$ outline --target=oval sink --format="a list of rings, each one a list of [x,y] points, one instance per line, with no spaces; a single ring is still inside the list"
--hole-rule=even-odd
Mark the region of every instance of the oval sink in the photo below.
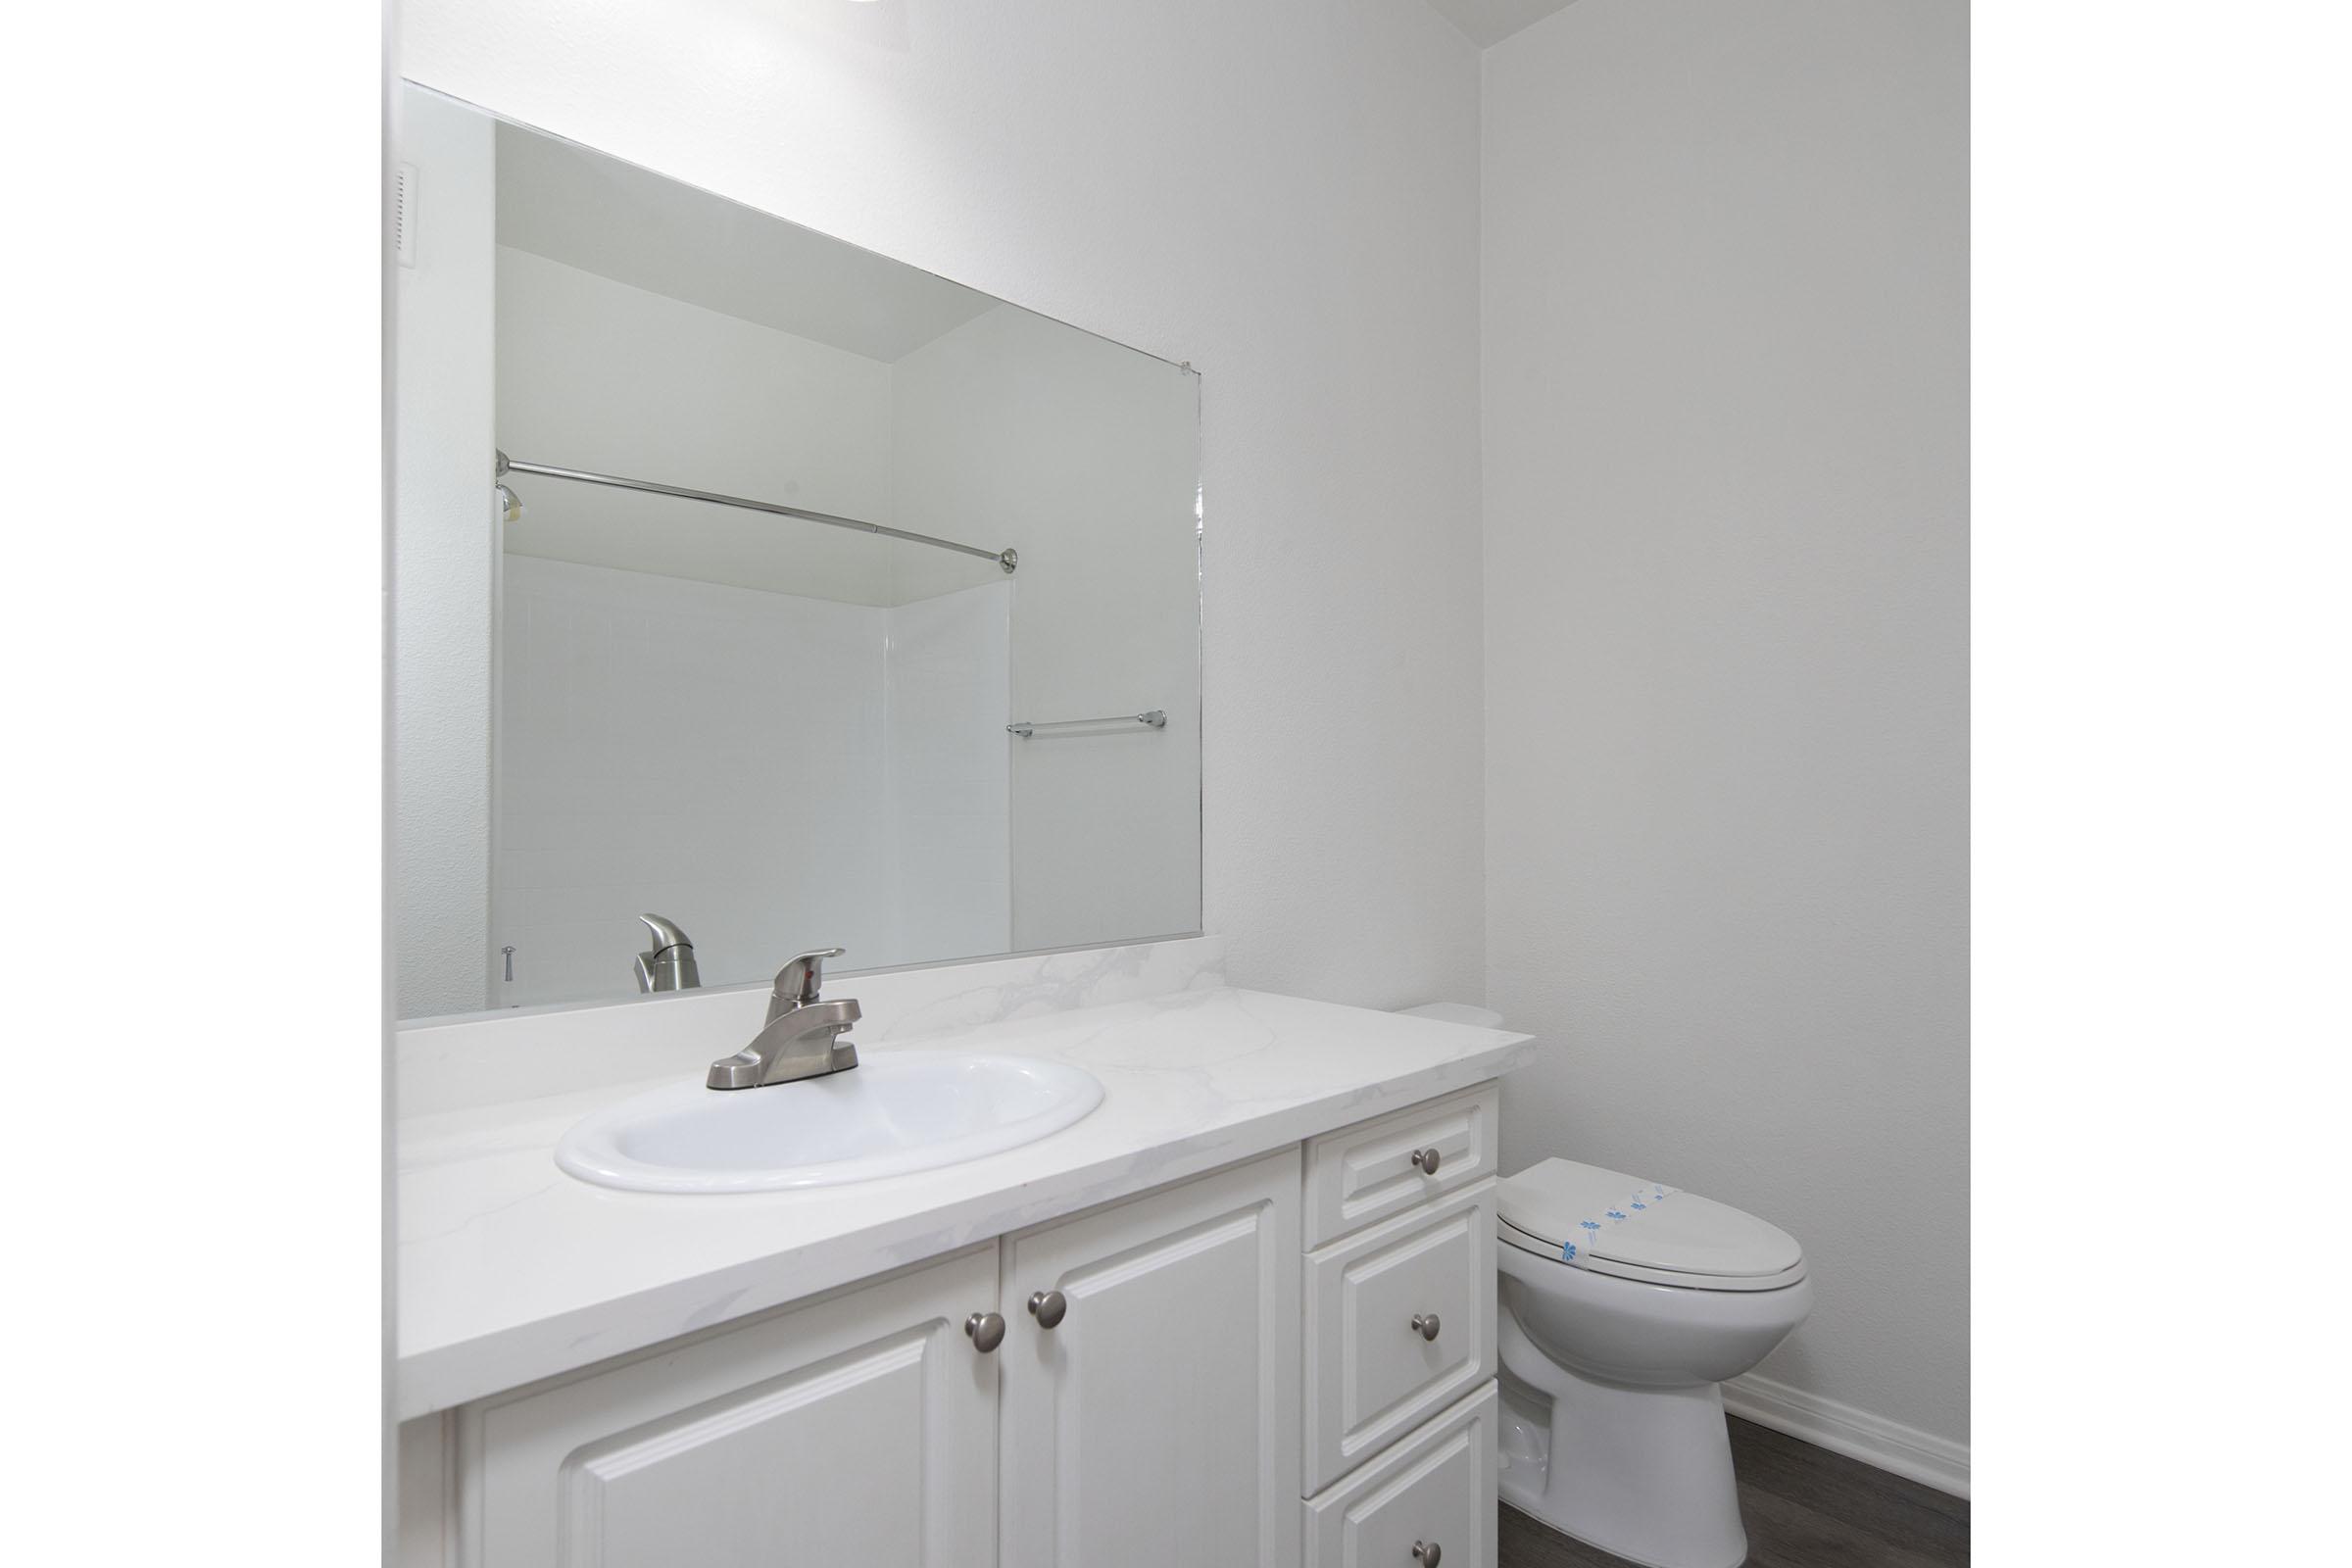
[[[1077,1122],[1100,1104],[1104,1091],[1092,1075],[1067,1064],[1026,1057],[920,1052],[871,1054],[857,1068],[809,1079],[747,1090],[713,1091],[697,1082],[666,1087],[601,1110],[572,1127],[558,1145],[556,1162],[570,1175],[605,1186],[647,1192],[740,1193],[853,1183],[958,1163],[1026,1145]]]

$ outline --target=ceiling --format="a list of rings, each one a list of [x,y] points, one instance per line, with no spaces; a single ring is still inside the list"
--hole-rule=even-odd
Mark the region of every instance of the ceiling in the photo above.
[[[601,276],[889,364],[997,305],[987,295],[570,142],[502,122],[497,131],[497,241]]]
[[[1572,0],[1428,0],[1429,4],[1482,48],[1498,42],[1530,24],[1565,8]]]

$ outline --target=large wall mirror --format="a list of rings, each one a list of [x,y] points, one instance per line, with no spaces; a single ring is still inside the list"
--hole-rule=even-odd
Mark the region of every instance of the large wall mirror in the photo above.
[[[395,283],[394,912],[398,1015],[411,1019],[761,981],[801,950],[841,947],[840,972],[1188,933],[1200,928],[1199,384],[1191,370],[605,155],[405,86]]]

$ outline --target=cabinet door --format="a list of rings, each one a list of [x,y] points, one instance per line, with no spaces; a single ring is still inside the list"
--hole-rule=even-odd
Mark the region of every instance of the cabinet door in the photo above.
[[[1004,1258],[1006,1344],[1002,1424],[1003,1563],[1023,1568],[1293,1568],[1298,1553],[1298,1155],[1295,1149],[1006,1241]],[[1067,1310],[1051,1329],[1027,1308],[1032,1295],[1058,1291]]]
[[[997,1354],[980,1354],[962,1327],[967,1314],[997,1307],[998,1270],[994,1246],[574,1380],[466,1408],[459,1419],[462,1562],[468,1568],[989,1568],[995,1560]]]

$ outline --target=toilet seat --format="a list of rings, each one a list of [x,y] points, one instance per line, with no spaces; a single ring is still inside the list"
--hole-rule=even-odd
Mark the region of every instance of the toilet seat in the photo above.
[[[1573,1263],[1563,1260],[1559,1247],[1516,1229],[1505,1222],[1497,1222],[1499,1243],[1540,1258],[1546,1264],[1564,1271],[1581,1266],[1585,1273],[1681,1289],[1719,1293],[1761,1292],[1777,1290],[1799,1284],[1808,1276],[1803,1261],[1773,1275],[1741,1277],[1682,1273],[1628,1264],[1601,1257],[1581,1257]]]
[[[1503,1180],[1497,1185],[1498,1241],[1565,1266],[1645,1283],[1707,1291],[1769,1291],[1795,1284],[1806,1276],[1802,1249],[1787,1232],[1730,1205],[1602,1168],[1553,1157]]]

